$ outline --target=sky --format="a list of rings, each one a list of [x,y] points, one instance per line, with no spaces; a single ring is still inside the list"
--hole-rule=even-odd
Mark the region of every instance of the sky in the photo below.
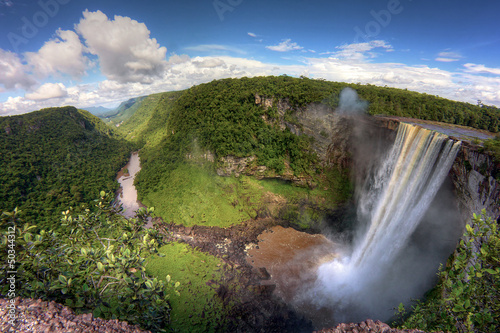
[[[217,79],[271,75],[305,76],[314,79],[395,87],[436,95],[454,100],[500,106],[500,2],[489,0],[430,1],[426,0],[311,0],[307,1],[221,0],[105,1],[85,0],[0,0],[0,116],[20,114],[47,107],[71,105],[81,108],[93,106],[117,107],[121,102],[130,98],[159,92],[179,90]]]

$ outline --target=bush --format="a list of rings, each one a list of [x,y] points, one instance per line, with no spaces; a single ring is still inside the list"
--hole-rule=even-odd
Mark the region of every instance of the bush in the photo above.
[[[43,230],[37,233],[31,232],[35,227],[21,221],[18,216],[18,211],[2,213],[0,229],[3,230],[0,245],[3,253],[15,253],[15,261],[9,262],[3,258],[0,264],[0,293],[7,296],[11,286],[6,277],[8,271],[17,271],[15,296],[38,298],[48,301],[52,300],[70,307],[78,313],[92,312],[96,316],[106,319],[115,319],[124,320],[150,330],[160,331],[168,327],[170,308],[168,300],[170,288],[177,290],[179,283],[174,283],[167,275],[166,280],[148,277],[145,272],[145,257],[157,252],[162,241],[157,231],[142,228],[153,209],[139,211],[135,219],[125,219],[110,204],[112,196],[101,191],[101,196],[95,203],[95,209],[84,208],[77,214],[69,210],[63,213],[61,221],[65,231],[59,233]]]

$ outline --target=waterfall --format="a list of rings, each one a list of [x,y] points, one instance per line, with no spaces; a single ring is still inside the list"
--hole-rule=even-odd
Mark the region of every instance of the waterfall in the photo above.
[[[358,223],[367,226],[355,240],[353,250],[339,249],[339,258],[318,266],[316,283],[303,294],[312,297],[317,308],[332,310],[332,323],[347,322],[354,322],[368,318],[385,320],[393,313],[392,309],[402,302],[406,302],[418,295],[420,286],[428,276],[435,276],[435,269],[426,258],[420,258],[413,248],[409,250],[410,238],[423,218],[450,170],[461,144],[450,139],[445,135],[410,124],[400,123],[395,141],[375,170],[371,171],[358,194]],[[438,229],[430,231],[439,234]],[[329,319],[323,319],[322,326]],[[439,221],[444,225],[446,221]]]
[[[350,262],[356,266],[361,266],[371,262],[376,262],[380,264],[390,263],[405,245],[407,240],[416,228],[446,177],[453,163],[461,143],[452,141],[445,135],[413,125],[401,123],[393,146],[372,181],[365,183],[359,199],[366,206],[371,207],[371,211],[357,213],[363,215],[367,215],[370,224],[363,238],[356,246]]]

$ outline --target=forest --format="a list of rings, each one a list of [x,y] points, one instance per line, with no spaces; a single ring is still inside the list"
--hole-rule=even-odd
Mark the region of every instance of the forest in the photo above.
[[[115,179],[117,171],[126,163],[132,146],[120,137],[116,131],[106,125],[98,118],[85,111],[70,107],[44,109],[23,115],[0,118],[0,181],[2,185],[0,192],[0,210],[11,211],[17,207],[22,218],[37,225],[56,229],[62,211],[94,200],[101,190],[114,191],[119,187]]]

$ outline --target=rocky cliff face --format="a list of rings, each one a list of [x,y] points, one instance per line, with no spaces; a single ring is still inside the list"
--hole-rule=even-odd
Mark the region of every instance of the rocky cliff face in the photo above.
[[[472,218],[473,213],[479,214],[484,209],[489,216],[496,220],[499,220],[500,210],[500,185],[493,176],[498,172],[499,167],[494,161],[493,157],[487,154],[479,152],[478,147],[464,142],[450,172],[450,175],[453,182],[459,203],[460,208],[464,217]]]

